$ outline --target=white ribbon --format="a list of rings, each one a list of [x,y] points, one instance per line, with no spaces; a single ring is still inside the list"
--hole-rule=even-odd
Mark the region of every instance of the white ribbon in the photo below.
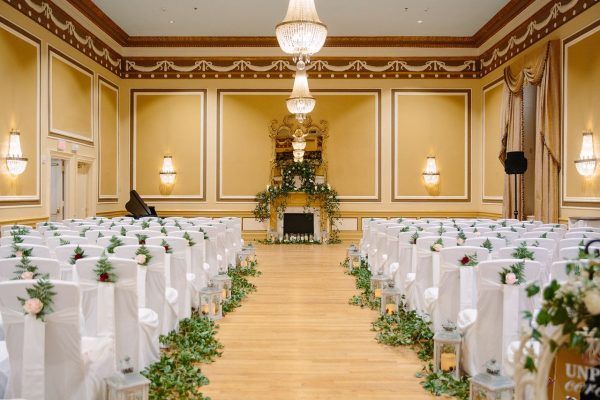
[[[187,273],[192,273],[192,249],[189,245],[185,250],[185,256],[187,269]]]
[[[97,332],[99,336],[104,336],[115,337],[115,285],[112,283],[98,282],[96,290],[97,290]]]
[[[439,287],[440,273],[440,256],[439,252],[432,251],[432,271],[433,287]]]
[[[172,287],[171,284],[171,254],[167,253],[166,254],[165,261],[164,266],[165,264],[165,272],[164,270],[165,276],[165,284],[167,288]]]
[[[471,308],[476,308],[475,304],[474,299],[476,299],[476,290],[475,267],[471,266],[460,266],[459,269],[459,283],[460,287],[459,298],[460,296],[459,310],[463,310]]]
[[[34,316],[30,315],[24,315],[24,322],[23,351],[21,385],[21,397],[30,400],[44,400],[45,386],[45,323]]]
[[[146,307],[146,293],[145,295],[146,287],[146,282],[147,266],[138,265],[138,272],[137,276],[138,286],[138,304],[140,308]]]
[[[502,344],[503,358],[506,358],[507,350],[511,342],[519,339],[519,324],[520,318],[519,314],[520,306],[520,292],[521,290],[519,285],[502,285],[503,299],[502,334]],[[503,365],[508,365],[507,360],[503,360]]]
[[[417,248],[416,244],[412,244],[411,261],[411,273],[416,273],[417,263]]]

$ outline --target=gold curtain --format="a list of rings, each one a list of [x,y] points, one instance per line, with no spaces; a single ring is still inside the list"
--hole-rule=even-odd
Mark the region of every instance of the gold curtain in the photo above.
[[[517,74],[512,73],[510,66],[504,69],[505,88],[503,95],[501,123],[503,128],[502,145],[500,159],[503,164],[508,151],[523,151],[523,88],[526,83],[537,87],[535,153],[535,165],[528,165],[535,168],[534,209],[534,219],[546,222],[558,221],[559,201],[560,141],[560,41],[550,41],[537,53],[527,58]],[[507,175],[505,180],[503,216],[511,218],[515,208],[514,199],[514,184]],[[523,179],[520,175],[518,186],[518,206],[523,218]]]

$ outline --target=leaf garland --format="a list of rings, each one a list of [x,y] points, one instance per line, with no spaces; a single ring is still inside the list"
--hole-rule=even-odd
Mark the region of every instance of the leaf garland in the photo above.
[[[9,233],[10,235],[17,236],[24,236],[29,234],[30,232],[30,230],[26,228],[22,227],[13,226],[10,230]]]
[[[114,267],[113,266],[108,259],[108,258],[104,252],[98,261],[95,266],[94,272],[96,275],[98,282],[111,283],[116,283],[117,279],[117,275],[114,271]]]
[[[122,240],[118,237],[116,236],[112,236],[109,240],[109,244],[106,248],[107,252],[111,254],[115,254],[114,253],[115,248],[123,245],[124,244]]]
[[[525,259],[534,260],[534,253],[528,249],[526,243],[521,243],[515,250],[511,255],[513,258],[520,259]]]
[[[520,262],[507,267],[503,267],[499,273],[500,279],[500,284],[513,285],[520,285],[526,282],[524,272],[525,264],[524,262]]]
[[[142,266],[146,266],[149,264],[153,257],[148,249],[143,245],[138,248],[138,249],[135,254],[135,258],[137,263]]]
[[[54,286],[47,278],[40,278],[32,287],[26,288],[26,292],[29,298],[16,297],[23,307],[25,314],[30,314],[43,321],[45,316],[53,311],[53,299],[56,294],[53,290]]]
[[[82,259],[86,257],[84,250],[78,245],[77,245],[72,256],[70,257],[69,262],[71,265],[75,265],[77,260]]]
[[[344,262],[340,265],[346,269],[346,274],[354,277],[356,282],[356,288],[360,290],[360,294],[352,296],[349,300],[349,304],[359,306],[362,308],[366,307],[375,310],[379,310],[381,298],[375,298],[374,293],[371,289],[371,272],[369,268],[367,260],[362,258],[359,264],[355,266],[350,263],[350,259],[346,258]]]
[[[192,247],[197,244],[196,243],[189,234],[188,232],[184,232],[183,237],[183,238],[187,240],[189,248],[190,247]]]
[[[223,300],[222,306],[223,316],[241,306],[241,302],[251,293],[257,290],[255,285],[249,281],[248,277],[256,277],[261,275],[261,272],[256,268],[258,263],[254,262],[255,263],[248,263],[246,267],[240,268],[230,269],[227,273],[231,280],[231,297]]]
[[[160,231],[163,235],[167,236],[168,234],[168,233],[167,229],[163,226],[164,227],[161,227]]]
[[[36,279],[41,276],[36,265],[32,264],[28,256],[23,256],[18,264],[15,265],[14,275],[13,280],[17,280]]]

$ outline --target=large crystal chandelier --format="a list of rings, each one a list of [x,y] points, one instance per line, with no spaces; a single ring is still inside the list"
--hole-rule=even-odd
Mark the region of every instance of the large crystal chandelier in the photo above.
[[[280,46],[283,51],[294,56],[294,61],[298,62],[298,69],[304,69],[306,63],[310,62],[310,56],[316,53],[323,47],[327,34],[327,27],[320,20],[317,13],[314,0],[290,0],[286,16],[282,22],[276,26],[276,35]]]
[[[307,114],[313,111],[316,102],[309,90],[308,82],[306,70],[297,70],[295,77],[293,89],[291,96],[286,101],[287,107],[289,112],[296,115],[296,119],[302,124],[305,119]]]

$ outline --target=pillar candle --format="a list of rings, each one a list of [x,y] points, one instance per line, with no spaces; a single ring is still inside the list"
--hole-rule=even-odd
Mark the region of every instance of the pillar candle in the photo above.
[[[452,371],[455,369],[456,365],[456,358],[455,354],[451,353],[441,353],[440,367],[442,371]]]

